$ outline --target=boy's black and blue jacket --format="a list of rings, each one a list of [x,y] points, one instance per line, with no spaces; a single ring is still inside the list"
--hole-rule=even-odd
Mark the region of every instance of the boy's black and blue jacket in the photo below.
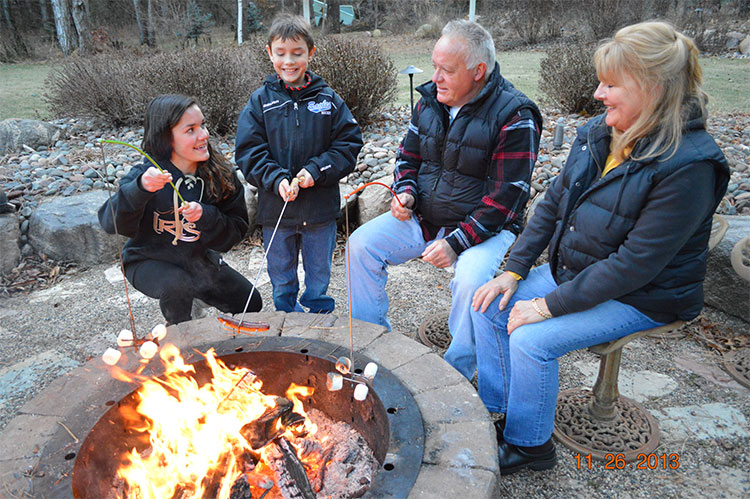
[[[248,181],[259,189],[258,224],[271,225],[276,223],[284,203],[278,192],[278,186],[283,179],[291,181],[303,167],[311,174],[315,182],[313,187],[300,190],[296,200],[288,204],[281,224],[286,226],[316,224],[336,220],[340,211],[339,180],[353,171],[358,153],[363,145],[360,128],[341,97],[334,92],[321,77],[309,72],[310,82],[305,88],[289,91],[276,74],[267,77],[263,86],[254,92],[240,115],[236,139],[236,162]]]

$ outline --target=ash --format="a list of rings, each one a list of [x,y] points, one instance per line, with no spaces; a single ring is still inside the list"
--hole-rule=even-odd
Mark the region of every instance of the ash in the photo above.
[[[339,499],[360,497],[369,489],[380,465],[369,446],[362,436],[348,424],[343,422],[335,422],[322,412],[316,409],[307,410],[307,417],[319,427],[315,434],[290,439],[296,448],[305,468],[312,489],[319,499],[326,498]],[[272,456],[274,462],[269,464],[277,471],[279,487],[275,487],[267,497],[282,497],[289,499],[296,496],[287,493],[279,470],[281,459],[281,454]]]

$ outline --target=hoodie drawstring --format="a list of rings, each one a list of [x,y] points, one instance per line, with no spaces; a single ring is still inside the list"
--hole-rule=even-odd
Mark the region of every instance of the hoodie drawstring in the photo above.
[[[178,210],[180,205],[177,193],[178,193],[180,186],[184,179],[183,177],[180,177],[175,184],[175,188],[173,192],[173,206],[175,221],[175,237],[171,243],[176,246],[178,244],[178,240],[182,237],[183,225],[181,220],[181,216]]]

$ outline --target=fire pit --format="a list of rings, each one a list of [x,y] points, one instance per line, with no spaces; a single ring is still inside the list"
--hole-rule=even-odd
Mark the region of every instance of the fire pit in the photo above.
[[[313,326],[309,314],[253,314],[253,319],[271,324],[268,332],[254,336],[236,336],[222,329],[213,317],[169,327],[168,340],[178,344],[189,364],[205,360],[194,349],[205,353],[212,346],[227,364],[250,366],[264,381],[264,393],[283,394],[290,381],[318,386],[305,406],[322,409],[330,418],[350,423],[370,445],[381,467],[365,497],[434,497],[443,496],[492,497],[496,482],[497,462],[494,432],[489,415],[470,384],[427,347],[371,324],[355,321],[355,368],[363,368],[369,358],[381,366],[365,401],[351,401],[351,386],[339,392],[326,391],[325,376],[337,356],[349,354],[348,322],[332,316]],[[119,422],[110,418],[132,395],[133,385],[114,380],[98,357],[59,378],[29,402],[0,434],[0,453],[4,462],[0,469],[0,490],[20,496],[25,492],[35,497],[73,497],[73,490],[83,498],[86,489],[111,486],[111,459],[128,439],[118,432]],[[272,381],[279,375],[262,371],[272,364],[277,373],[287,377],[284,381]],[[144,374],[157,376],[162,373],[148,370]],[[161,364],[152,361],[149,370]],[[273,354],[274,361],[263,360]],[[95,492],[93,497],[107,497]]]
[[[371,448],[382,467],[371,486],[376,491],[390,497],[402,495],[404,490],[410,490],[419,472],[423,450],[423,429],[420,413],[413,398],[394,376],[385,370],[381,370],[373,382],[373,389],[364,401],[356,401],[353,397],[354,387],[348,384],[338,391],[326,390],[326,374],[335,370],[333,362],[326,357],[332,352],[341,352],[341,347],[318,341],[279,337],[266,337],[258,350],[246,352],[234,346],[231,340],[215,345],[217,352],[230,350],[231,354],[221,355],[217,358],[230,367],[248,367],[263,383],[263,394],[283,396],[290,383],[312,388],[313,394],[304,398],[304,410],[318,409],[335,421],[346,422],[359,432]],[[107,410],[86,438],[78,453],[73,473],[72,487],[74,497],[100,499],[115,497],[113,483],[122,455],[134,447],[145,448],[142,435],[127,428],[124,414],[131,413],[136,403],[135,391],[131,393]],[[201,385],[209,381],[211,372],[206,361],[195,363],[195,378]],[[355,355],[354,366],[363,366],[369,361],[360,355]]]

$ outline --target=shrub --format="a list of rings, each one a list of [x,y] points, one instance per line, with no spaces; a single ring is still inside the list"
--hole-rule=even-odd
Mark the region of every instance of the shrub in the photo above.
[[[238,48],[212,48],[137,55],[132,53],[118,52],[90,57],[68,57],[61,67],[51,73],[47,81],[48,94],[44,97],[59,116],[87,116],[96,117],[116,126],[141,124],[146,106],[154,96],[164,93],[181,93],[195,97],[200,103],[213,132],[223,135],[234,130],[239,113],[254,89],[261,84],[265,71],[256,55]]]
[[[584,43],[570,43],[565,45],[556,45],[547,50],[546,54],[541,61],[541,70],[539,87],[544,96],[542,102],[546,105],[558,107],[565,112],[584,112],[590,114],[600,113],[604,108],[602,104],[594,98],[594,93],[599,83],[593,61],[593,54],[595,50],[595,45]]]
[[[583,19],[590,29],[593,39],[597,41],[605,38],[614,36],[615,32],[620,28],[640,21],[647,9],[646,0],[579,0],[578,9]]]
[[[522,40],[528,44],[534,44],[549,37],[554,38],[559,36],[561,26],[558,20],[562,14],[564,7],[563,3],[559,0],[511,0],[508,9],[510,24]]]
[[[384,106],[392,101],[395,96],[397,86],[396,81],[397,72],[391,60],[378,45],[368,42],[338,37],[325,37],[317,41],[317,51],[310,66],[311,70],[323,77],[326,81],[343,99],[361,126],[365,126],[373,121],[377,112]]]

